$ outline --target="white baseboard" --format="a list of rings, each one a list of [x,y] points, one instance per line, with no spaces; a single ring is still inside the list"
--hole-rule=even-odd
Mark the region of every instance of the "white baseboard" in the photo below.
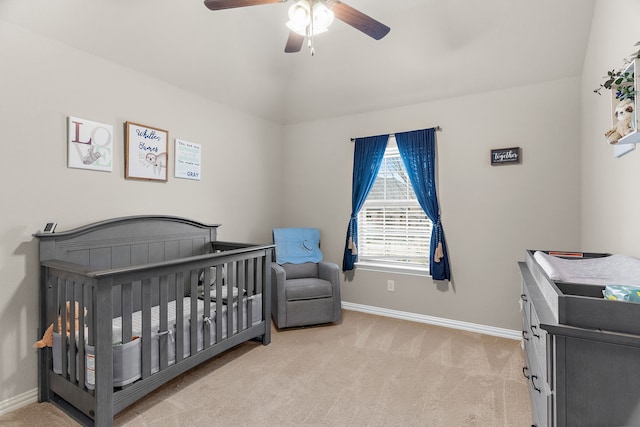
[[[425,315],[370,306],[347,302],[342,301],[342,309],[350,310],[411,321],[473,332],[510,339],[518,340],[522,338],[521,331],[507,329],[441,318]]]
[[[0,416],[8,413],[18,409],[31,403],[37,402],[38,398],[38,392],[37,388],[0,402]]]

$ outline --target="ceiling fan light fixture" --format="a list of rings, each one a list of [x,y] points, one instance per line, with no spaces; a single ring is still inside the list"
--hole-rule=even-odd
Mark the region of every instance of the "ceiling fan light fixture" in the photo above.
[[[329,26],[333,23],[334,18],[334,14],[325,4],[321,2],[316,2],[313,7],[313,25],[314,33],[318,34],[318,33],[327,31]]]
[[[286,25],[290,30],[302,36],[306,36],[307,34],[307,26],[298,26],[293,23],[290,20]]]
[[[314,35],[326,32],[334,19],[334,13],[322,2],[315,0],[299,0],[288,9],[289,20],[286,25],[292,31],[303,36]]]
[[[307,32],[307,28],[311,22],[311,6],[307,0],[299,0],[288,9],[289,20],[286,25],[292,31],[298,34],[305,36]]]

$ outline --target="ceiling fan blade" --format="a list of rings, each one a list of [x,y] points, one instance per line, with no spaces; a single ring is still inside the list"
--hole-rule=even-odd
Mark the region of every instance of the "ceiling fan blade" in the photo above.
[[[328,2],[335,15],[335,17],[373,38],[379,40],[385,36],[390,31],[389,27],[338,0]]]
[[[294,53],[299,52],[302,48],[304,42],[305,36],[300,35],[292,31],[290,31],[288,39],[285,48],[285,53]]]
[[[285,2],[288,0],[204,0],[205,6],[211,10],[220,10],[234,8],[267,4]]]

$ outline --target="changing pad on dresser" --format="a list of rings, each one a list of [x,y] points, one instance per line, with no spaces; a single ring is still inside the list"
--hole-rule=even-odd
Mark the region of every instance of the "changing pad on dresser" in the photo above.
[[[552,280],[571,283],[578,283],[598,285],[620,284],[640,286],[640,259],[625,255],[616,254],[608,256],[593,258],[569,259],[547,254],[541,250],[534,253],[534,258]]]

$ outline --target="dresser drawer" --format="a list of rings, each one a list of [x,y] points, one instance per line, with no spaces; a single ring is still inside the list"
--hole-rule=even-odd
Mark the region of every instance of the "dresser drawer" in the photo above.
[[[549,358],[548,337],[548,333],[540,327],[540,323],[534,309],[532,309],[529,327],[530,337],[529,343],[531,343],[543,376],[543,380],[551,386],[552,382],[551,373],[548,366]]]
[[[521,307],[523,314],[524,319],[530,319],[532,306],[530,295],[524,280],[523,279],[521,290],[521,302],[520,300]]]
[[[521,310],[523,313],[522,336],[523,341],[525,345],[532,346],[533,342],[531,341],[532,337],[531,330],[531,314],[532,306],[527,290],[526,286],[523,281],[522,287],[521,302]]]
[[[535,358],[540,369],[541,380],[546,382],[551,386],[552,380],[548,366],[548,354],[547,349],[548,337],[548,333],[540,327],[540,323],[534,307],[530,299],[526,284],[523,282],[521,295],[523,311],[523,329],[522,336],[530,358]]]
[[[528,381],[529,390],[532,406],[533,424],[539,427],[545,427],[549,426],[549,415],[552,414],[552,396],[547,382],[543,379],[544,373],[541,368],[537,363],[536,357],[526,351],[528,345],[525,345],[525,366],[523,369],[523,374]],[[533,347],[529,345],[529,350]]]

